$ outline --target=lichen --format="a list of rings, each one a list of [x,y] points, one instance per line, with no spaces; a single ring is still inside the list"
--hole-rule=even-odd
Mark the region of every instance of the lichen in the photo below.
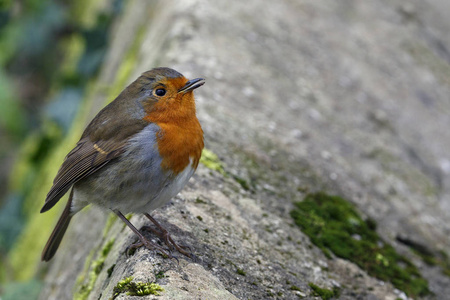
[[[331,258],[331,251],[335,255],[353,262],[373,276],[385,281],[389,281],[397,288],[413,297],[422,296],[429,294],[428,283],[421,275],[416,267],[406,258],[397,253],[394,248],[379,237],[375,230],[376,225],[373,220],[363,220],[352,204],[342,198],[335,196],[330,196],[324,193],[308,194],[304,201],[295,203],[295,209],[290,213],[296,223],[310,238],[313,243],[322,250],[327,257]]]
[[[153,282],[134,282],[132,277],[127,277],[117,283],[113,290],[113,295],[112,299],[114,299],[122,293],[125,293],[130,296],[135,296],[156,295],[160,295],[159,291],[161,292],[165,290],[159,285]]]

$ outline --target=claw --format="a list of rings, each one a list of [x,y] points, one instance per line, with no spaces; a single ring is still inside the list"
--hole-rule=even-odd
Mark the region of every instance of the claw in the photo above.
[[[127,256],[128,257],[134,254],[135,250],[138,248],[143,246],[145,244],[143,243],[139,241],[139,242],[134,243],[129,245],[125,250],[125,252]],[[133,251],[133,253],[130,253],[130,251]]]
[[[131,230],[135,232],[139,239],[139,241],[128,246],[125,251],[128,257],[130,250],[133,250],[143,246],[148,249],[155,251],[164,257],[176,259],[178,264],[179,262],[177,257],[172,255],[172,251],[175,249],[180,253],[188,257],[193,258],[197,258],[192,253],[190,247],[182,245],[178,245],[172,238],[168,231],[165,229],[152,217],[149,214],[145,213],[145,216],[153,222],[157,228],[157,230],[149,226],[145,226],[140,230],[148,231],[152,232],[162,239],[169,248],[170,249],[166,250],[165,249],[144,237],[140,231],[130,223],[128,219],[118,210],[113,210]],[[187,248],[189,252],[185,250]]]
[[[159,230],[153,228],[153,227],[149,226],[145,226],[140,229],[146,231],[147,231],[157,235],[159,237],[160,237],[169,248],[170,250],[174,250],[175,249],[180,253],[188,257],[192,258],[193,256],[192,252],[190,247],[183,245],[178,245],[173,239],[167,230],[160,225],[156,220],[150,217],[150,219],[148,214],[145,214],[151,221],[155,223]],[[187,249],[188,251],[184,250]]]
[[[169,253],[164,249],[158,245],[146,239],[143,241],[141,240],[128,246],[125,251],[125,252],[129,257],[131,255],[129,251],[135,250],[143,246],[149,250],[155,251],[160,254],[164,257],[170,258],[174,258],[174,257],[169,249]]]

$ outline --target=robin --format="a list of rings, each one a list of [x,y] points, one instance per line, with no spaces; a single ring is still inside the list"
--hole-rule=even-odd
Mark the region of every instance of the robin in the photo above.
[[[204,145],[202,129],[196,115],[195,101],[193,91],[204,84],[205,80],[201,78],[189,80],[175,70],[168,68],[156,68],[144,73],[121,92],[116,99],[100,111],[87,127],[73,150],[68,153],[57,174],[40,213],[45,212],[52,208],[67,191],[71,189],[67,204],[42,253],[42,261],[48,261],[54,256],[72,217],[83,208],[91,203],[111,210],[119,216],[138,237],[140,242],[134,246],[144,246],[167,256],[172,257],[165,249],[145,238],[138,229],[127,220],[123,213],[142,213],[154,223],[159,230],[155,230],[171,250],[176,249],[182,254],[190,256],[188,252],[174,242],[170,234],[148,213],[166,203],[184,187],[197,168]]]

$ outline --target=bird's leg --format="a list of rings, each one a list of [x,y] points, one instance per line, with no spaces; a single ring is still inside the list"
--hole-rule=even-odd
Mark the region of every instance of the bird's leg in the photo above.
[[[150,231],[154,233],[160,237],[170,249],[171,249],[175,248],[177,251],[186,256],[193,258],[193,254],[191,252],[189,247],[178,245],[172,238],[168,231],[157,222],[152,216],[147,213],[143,214],[159,229],[157,230],[156,230],[149,226],[145,226],[141,229],[145,230]],[[190,250],[189,251],[189,252],[185,250],[186,249]]]
[[[127,254],[130,249],[135,249],[144,246],[148,249],[151,250],[155,250],[159,252],[161,254],[166,257],[172,258],[176,258],[169,253],[171,252],[167,253],[163,248],[156,244],[150,241],[142,235],[140,231],[133,225],[129,221],[120,211],[116,210],[114,210],[114,211],[123,222],[137,235],[140,241],[131,245],[127,248]]]

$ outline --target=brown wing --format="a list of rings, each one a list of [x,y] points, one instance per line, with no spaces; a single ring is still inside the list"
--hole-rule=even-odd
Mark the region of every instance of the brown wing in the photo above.
[[[80,140],[72,151],[67,155],[54,180],[53,185],[46,198],[45,203],[41,210],[41,213],[46,211],[53,207],[59,200],[70,188],[73,184],[98,170],[114,158],[116,158],[122,154],[125,142],[118,144],[114,141],[99,141],[94,143],[86,137]]]
[[[125,146],[130,138],[148,125],[148,122],[143,120],[145,116],[145,112],[142,106],[141,101],[145,100],[148,96],[142,82],[138,79],[127,87],[116,99],[100,111],[87,127],[75,148],[67,155],[54,180],[53,185],[46,198],[46,200],[41,212],[45,212],[54,206],[58,201],[70,188],[76,182],[97,171],[109,162],[122,154]]]

